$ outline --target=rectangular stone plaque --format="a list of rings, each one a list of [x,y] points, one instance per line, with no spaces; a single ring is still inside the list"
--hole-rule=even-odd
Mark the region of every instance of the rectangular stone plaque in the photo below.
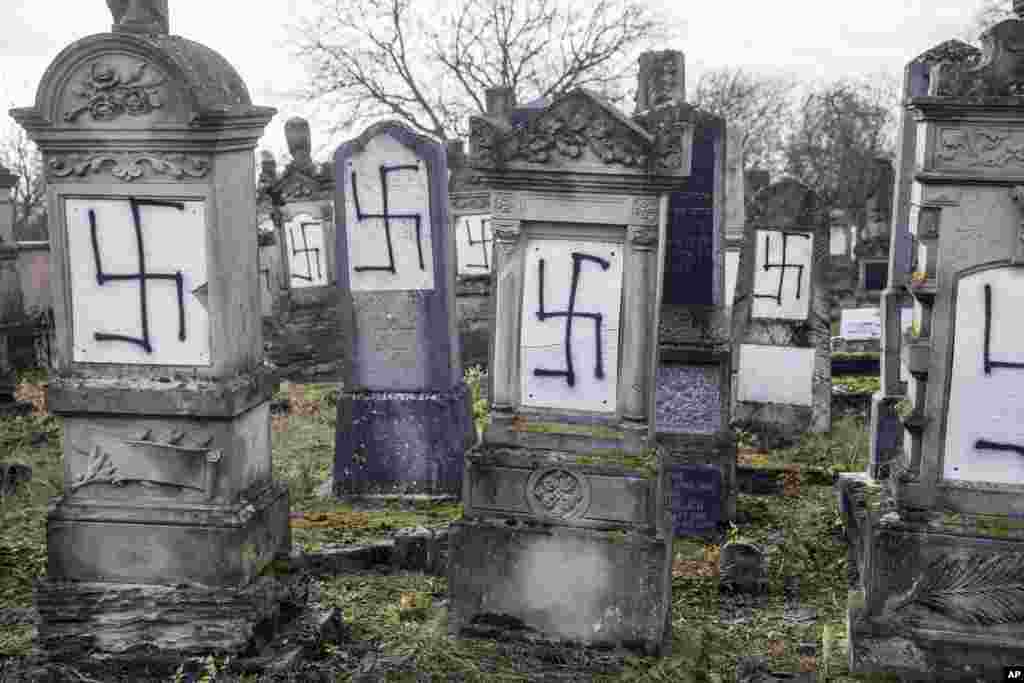
[[[206,306],[207,267],[205,202],[142,198],[77,198],[65,198],[64,207],[67,229],[69,279],[72,313],[73,357],[76,362],[169,365],[210,365],[209,321]]]
[[[657,370],[655,407],[656,429],[659,433],[683,433],[714,434],[721,428],[722,414],[720,377],[722,372],[717,365],[685,365],[670,363],[660,363]]]
[[[490,214],[458,216],[455,221],[455,237],[457,254],[458,274],[466,276],[475,275],[489,275],[492,271],[492,249],[491,218]]]
[[[688,464],[667,466],[665,473],[670,500],[669,504],[674,536],[700,535],[714,531],[721,519],[721,472],[717,466]]]
[[[881,321],[879,308],[860,308],[858,309],[846,309],[841,312],[840,337],[849,340],[881,339]]]
[[[816,349],[744,344],[740,348],[738,374],[737,400],[741,402],[771,403],[810,406],[812,402],[813,376]]]
[[[666,248],[664,303],[674,305],[714,305],[713,293],[715,260],[714,246],[714,214],[709,199],[694,197],[694,193],[671,193],[670,198],[668,236]]]
[[[524,406],[614,413],[617,397],[619,324],[623,273],[622,268],[623,245],[591,241],[545,239],[530,239],[526,246],[521,339],[521,402]]]
[[[328,285],[328,280],[326,246],[324,242],[323,220],[314,218],[309,214],[303,213],[296,215],[284,225],[290,268],[290,287],[295,288],[303,288]]]
[[[380,390],[414,390],[424,383],[427,328],[418,292],[361,292],[354,296],[356,324],[355,347],[355,370],[357,383],[368,388]]]
[[[385,290],[434,290],[433,247],[428,167],[412,150],[389,135],[378,135],[369,140],[361,151],[348,159],[343,169],[345,188],[346,233],[350,286],[352,291]]]
[[[847,249],[849,237],[849,230],[847,226],[837,226],[830,228],[830,255],[835,256],[842,256],[848,253]]]
[[[957,285],[953,351],[946,425],[944,456],[944,477],[953,480],[1024,484],[1024,319],[1018,313],[1024,309],[1024,267],[997,267],[962,276]]]
[[[808,233],[773,230],[756,230],[755,254],[756,253],[752,318],[803,320],[807,318],[809,311],[813,246],[813,235]]]
[[[724,305],[727,307],[732,307],[734,299],[737,278],[740,253],[739,249],[727,249],[724,254],[725,262],[725,300]]]

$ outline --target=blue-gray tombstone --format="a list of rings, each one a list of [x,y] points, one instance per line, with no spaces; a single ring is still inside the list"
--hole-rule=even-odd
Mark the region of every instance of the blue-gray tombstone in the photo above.
[[[343,296],[351,297],[354,311],[353,355],[344,391],[339,395],[334,488],[339,495],[419,494],[456,494],[461,488],[464,453],[476,440],[468,393],[463,381],[454,311],[454,246],[448,226],[446,151],[442,145],[393,120],[376,124],[340,147],[335,156],[338,285]]]

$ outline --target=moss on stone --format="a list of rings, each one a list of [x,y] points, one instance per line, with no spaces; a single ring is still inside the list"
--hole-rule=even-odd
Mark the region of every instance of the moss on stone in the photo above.
[[[577,464],[584,465],[609,465],[618,466],[634,470],[648,478],[653,478],[657,476],[657,454],[652,448],[641,454],[630,453],[619,449],[607,449],[605,450],[595,450],[587,453],[574,456]]]
[[[623,439],[625,435],[622,431],[603,425],[594,425],[548,422],[533,422],[525,421],[519,426],[513,428],[514,430],[535,433],[548,433],[557,434],[580,435],[596,438],[612,439],[616,440]]]

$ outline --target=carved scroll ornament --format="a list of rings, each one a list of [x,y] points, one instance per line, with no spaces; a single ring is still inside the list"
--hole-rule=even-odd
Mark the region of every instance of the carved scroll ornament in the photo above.
[[[146,176],[147,170],[154,175],[163,175],[174,179],[195,178],[202,178],[209,172],[211,164],[209,158],[181,153],[124,153],[105,152],[101,153],[57,155],[49,160],[48,169],[51,175],[57,178],[64,178],[72,176],[84,177],[91,173],[97,174],[108,172],[122,181],[129,182]]]

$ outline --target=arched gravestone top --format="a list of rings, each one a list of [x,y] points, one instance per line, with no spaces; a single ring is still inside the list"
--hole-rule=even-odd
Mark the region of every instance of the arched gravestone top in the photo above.
[[[797,180],[790,178],[784,178],[762,189],[754,196],[748,211],[747,224],[757,228],[798,229],[809,230],[820,224],[825,219],[816,196],[811,190]]]
[[[118,32],[88,36],[66,47],[47,68],[37,91],[34,108],[12,110],[11,115],[28,129],[58,129],[66,133],[83,128],[122,129],[151,129],[158,126],[195,129],[205,123],[213,124],[222,119],[253,116],[268,120],[275,110],[253,105],[248,90],[234,67],[216,51],[180,36]]]

